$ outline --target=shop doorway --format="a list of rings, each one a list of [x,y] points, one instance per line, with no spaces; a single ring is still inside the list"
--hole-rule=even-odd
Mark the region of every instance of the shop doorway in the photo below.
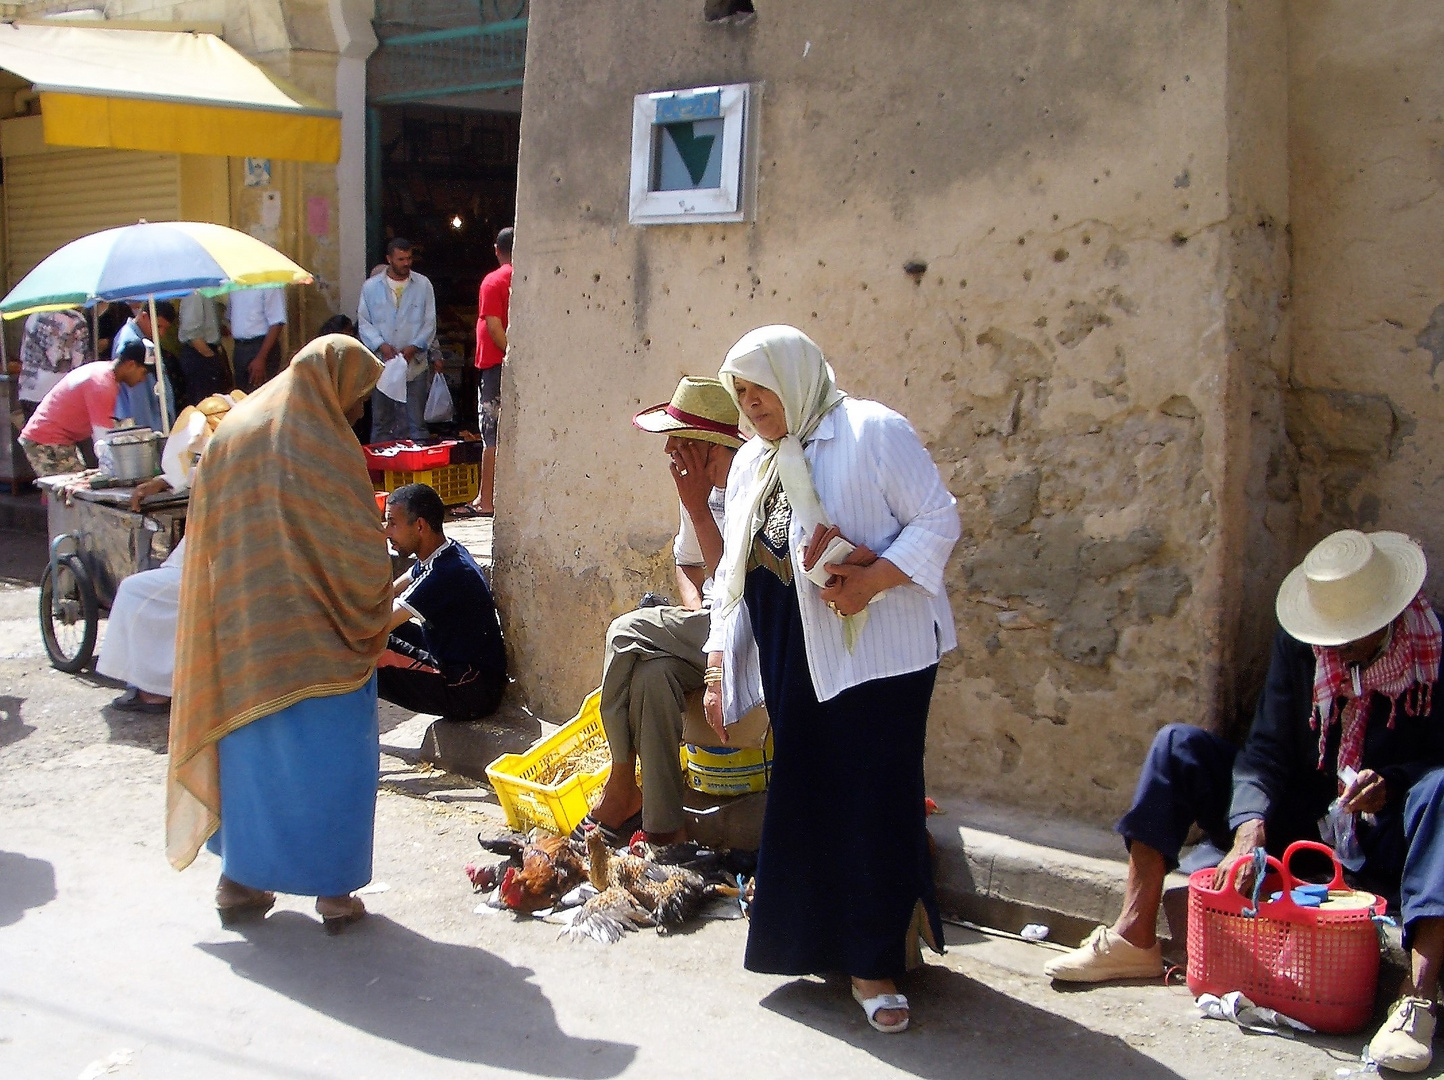
[[[376,245],[372,266],[383,260],[386,241],[399,235],[413,242],[415,253],[414,268],[431,280],[436,294],[439,340],[447,357],[447,374],[453,387],[459,426],[474,431],[476,420],[474,361],[478,289],[482,277],[498,265],[492,248],[497,231],[514,223],[520,113],[415,104],[373,107],[372,134],[376,141],[372,181],[377,190],[372,193]]]

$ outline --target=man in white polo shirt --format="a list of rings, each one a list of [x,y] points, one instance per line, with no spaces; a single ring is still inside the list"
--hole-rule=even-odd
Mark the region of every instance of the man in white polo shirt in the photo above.
[[[282,368],[280,334],[287,321],[284,284],[259,288],[237,290],[228,295],[228,319],[235,343],[233,359],[234,374],[237,387],[247,394],[252,393]]]

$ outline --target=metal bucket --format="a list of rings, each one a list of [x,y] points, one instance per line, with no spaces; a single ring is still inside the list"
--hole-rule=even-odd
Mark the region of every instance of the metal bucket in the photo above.
[[[113,475],[117,481],[138,481],[150,479],[160,472],[160,435],[148,429],[118,433],[107,439],[110,447]]]

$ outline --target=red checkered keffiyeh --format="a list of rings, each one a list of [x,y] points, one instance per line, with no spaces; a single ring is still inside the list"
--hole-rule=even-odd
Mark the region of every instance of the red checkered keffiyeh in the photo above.
[[[1338,648],[1313,646],[1316,663],[1311,724],[1319,733],[1319,769],[1324,768],[1328,730],[1337,721],[1343,726],[1336,768],[1360,769],[1371,694],[1380,693],[1392,701],[1387,725],[1392,729],[1401,698],[1407,715],[1418,716],[1428,712],[1441,660],[1441,625],[1421,591],[1392,624],[1392,635],[1386,653],[1366,669],[1350,668],[1341,661]]]

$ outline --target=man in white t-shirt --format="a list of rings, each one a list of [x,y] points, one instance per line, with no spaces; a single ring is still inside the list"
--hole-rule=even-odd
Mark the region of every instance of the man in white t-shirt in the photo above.
[[[702,687],[707,658],[701,649],[708,635],[711,578],[722,556],[723,510],[727,477],[736,449],[742,445],[736,407],[717,379],[682,378],[671,401],[636,414],[632,423],[639,429],[667,435],[666,448],[681,505],[680,527],[673,546],[680,605],[644,607],[620,616],[609,626],[599,707],[614,763],[601,800],[578,828],[600,827],[608,841],[620,847],[641,827],[653,843],[673,843],[686,839],[682,778],[678,751],[682,736],[685,693]],[[642,762],[643,789],[636,787],[637,758]]]

